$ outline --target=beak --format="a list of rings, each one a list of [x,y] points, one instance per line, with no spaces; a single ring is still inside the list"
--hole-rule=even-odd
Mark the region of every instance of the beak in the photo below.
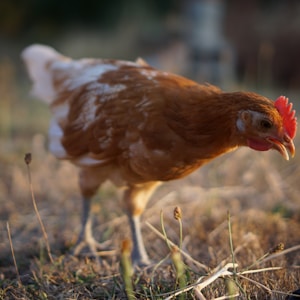
[[[283,139],[281,139],[270,137],[267,140],[272,144],[272,148],[276,150],[287,160],[289,160],[289,156],[288,151],[290,152],[291,157],[294,157],[295,153],[295,147],[292,139],[286,134],[284,134]]]

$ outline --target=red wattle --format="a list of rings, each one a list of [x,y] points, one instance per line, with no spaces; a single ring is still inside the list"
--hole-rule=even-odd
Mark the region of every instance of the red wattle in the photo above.
[[[272,145],[269,143],[265,141],[261,141],[252,139],[248,139],[247,142],[248,146],[252,149],[259,151],[269,151],[267,150],[271,149]]]

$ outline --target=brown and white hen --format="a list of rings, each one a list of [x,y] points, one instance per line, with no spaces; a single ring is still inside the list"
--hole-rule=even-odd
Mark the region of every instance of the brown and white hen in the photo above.
[[[39,45],[32,45],[25,49],[22,55],[33,83],[33,94],[49,104],[53,114],[49,131],[49,149],[57,158],[69,160],[79,167],[79,181],[83,199],[83,209],[82,226],[75,252],[79,253],[84,245],[89,245],[90,249],[95,253],[97,244],[92,235],[90,208],[91,199],[105,180],[110,180],[116,185],[125,187],[123,198],[132,233],[133,247],[132,257],[135,263],[146,265],[149,261],[142,238],[140,218],[149,198],[161,182],[180,178],[186,176],[214,158],[244,145],[256,150],[263,151],[276,149],[285,159],[289,159],[288,151],[294,156],[295,150],[293,141],[297,125],[294,111],[286,98],[281,96],[274,102],[255,93],[242,92],[226,93],[211,85],[201,85],[183,77],[154,69],[141,60],[135,62],[101,59],[89,59],[73,60],[60,54],[50,47]]]

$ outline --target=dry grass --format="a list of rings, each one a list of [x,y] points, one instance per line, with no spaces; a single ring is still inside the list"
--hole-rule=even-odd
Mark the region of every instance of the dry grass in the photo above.
[[[107,182],[103,187],[94,201],[93,211],[95,215],[95,235],[98,240],[111,240],[109,251],[100,253],[102,258],[101,267],[95,261],[85,258],[76,258],[68,253],[75,242],[80,229],[80,212],[81,204],[77,183],[76,168],[67,162],[59,162],[47,152],[45,134],[48,121],[47,109],[36,103],[19,105],[11,87],[0,101],[7,102],[5,106],[1,106],[1,114],[7,118],[2,129],[0,160],[0,204],[0,299],[126,299],[125,282],[130,278],[135,299],[167,299],[177,294],[178,299],[230,299],[224,295],[230,294],[232,299],[237,295],[235,299],[285,299],[287,293],[300,288],[300,258],[299,161],[299,155],[289,162],[283,161],[277,153],[258,153],[244,148],[220,158],[180,182],[172,182],[162,186],[152,199],[144,216],[144,234],[147,249],[155,264],[149,268],[126,274],[120,264],[122,242],[129,238],[129,230],[119,202],[120,192]],[[30,183],[23,155],[31,151],[33,159],[30,165],[31,182]],[[32,201],[31,184],[39,215],[47,233],[46,240]],[[173,216],[175,206],[180,206],[181,212],[180,221]],[[24,117],[21,121],[15,114],[22,110]],[[0,89],[2,96],[4,87],[14,83],[6,82]],[[40,116],[33,121],[33,115],[38,112]],[[300,146],[299,136],[296,141],[296,148]],[[281,243],[285,245],[285,250],[279,247]],[[53,258],[51,263],[48,250]],[[39,131],[44,134],[33,134]],[[230,212],[230,223],[227,217]]]

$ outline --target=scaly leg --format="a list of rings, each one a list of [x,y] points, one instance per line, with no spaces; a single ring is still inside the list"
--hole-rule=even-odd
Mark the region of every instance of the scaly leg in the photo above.
[[[148,265],[150,262],[144,244],[142,236],[140,218],[150,197],[155,190],[159,183],[160,182],[150,182],[144,184],[132,185],[128,187],[124,194],[124,200],[129,220],[130,227],[132,236],[133,247],[132,256],[133,263],[139,265]]]
[[[92,256],[96,257],[97,255],[97,250],[102,249],[106,246],[107,242],[103,243],[100,243],[95,240],[93,236],[92,229],[92,216],[90,212],[91,204],[91,199],[89,198],[84,198],[83,200],[82,215],[81,231],[75,246],[73,250],[73,254],[78,256],[85,246],[86,247],[90,250]]]
[[[80,254],[85,247],[88,248],[92,255],[92,256],[97,257],[97,250],[105,248],[108,243],[99,243],[94,239],[92,231],[92,225],[91,202],[92,198],[96,193],[102,181],[101,172],[95,169],[84,168],[80,170],[79,179],[79,183],[81,191],[83,197],[82,201],[82,216],[81,231],[79,235],[78,239],[73,251],[74,255]]]
[[[136,215],[132,216],[129,216],[129,222],[132,235],[133,248],[132,253],[132,260],[135,264],[142,265],[149,265],[150,261],[147,253],[145,248],[142,236],[141,229],[140,215]]]

